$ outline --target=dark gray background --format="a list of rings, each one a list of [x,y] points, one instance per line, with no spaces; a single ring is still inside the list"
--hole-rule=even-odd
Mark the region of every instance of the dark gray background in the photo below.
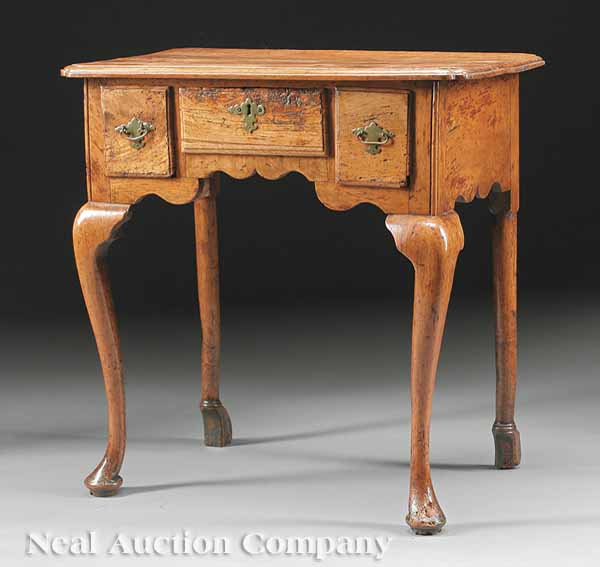
[[[597,186],[597,94],[593,87],[595,42],[591,19],[573,4],[422,2],[247,2],[67,2],[44,4],[32,10],[28,4],[8,8],[19,13],[4,20],[15,35],[5,49],[2,129],[3,205],[0,312],[5,317],[82,317],[82,306],[71,249],[71,222],[77,210],[85,200],[81,81],[59,78],[59,69],[66,64],[142,53],[179,46],[200,46],[432,50],[517,51],[537,53],[546,59],[547,66],[522,76],[520,289],[596,289],[598,282],[597,262],[593,260],[600,239],[596,225],[600,198]],[[345,213],[329,212],[317,200],[311,184],[295,173],[275,183],[254,178],[240,183],[225,177],[220,210],[223,299],[228,303],[331,301],[335,298],[392,297],[408,292],[412,286],[408,263],[399,256],[384,226],[384,214],[367,204]],[[167,312],[187,313],[195,309],[192,208],[173,207],[151,197],[141,204],[127,231],[127,238],[114,246],[111,258],[116,298],[122,313]],[[459,262],[455,290],[458,295],[488,292],[490,277],[488,218],[484,202],[459,207],[468,243]]]

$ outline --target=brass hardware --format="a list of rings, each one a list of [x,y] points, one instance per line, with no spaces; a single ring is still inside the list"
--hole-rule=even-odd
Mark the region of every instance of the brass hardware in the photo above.
[[[265,113],[265,109],[264,105],[254,103],[249,96],[243,103],[234,105],[229,107],[228,110],[230,113],[242,116],[243,124],[244,129],[248,132],[251,133],[258,128],[257,120],[257,116],[264,115]]]
[[[367,145],[366,150],[369,154],[375,155],[381,152],[380,146],[389,143],[395,135],[394,133],[379,126],[376,122],[372,121],[368,126],[353,129],[352,133],[363,143]]]
[[[126,124],[119,125],[114,129],[118,132],[126,136],[131,143],[132,147],[138,150],[144,146],[145,142],[145,138],[149,133],[155,129],[154,125],[151,123],[142,121],[138,118],[134,117]]]

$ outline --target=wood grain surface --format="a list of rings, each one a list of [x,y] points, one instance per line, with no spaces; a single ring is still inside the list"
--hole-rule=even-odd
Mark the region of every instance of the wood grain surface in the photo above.
[[[419,534],[437,533],[446,524],[446,518],[437,500],[430,476],[429,447],[432,400],[448,305],[452,287],[457,256],[464,246],[464,237],[458,214],[452,212],[443,216],[391,215],[387,217],[386,225],[394,238],[398,250],[412,262],[415,272],[411,362],[411,449],[410,472],[409,510],[406,520],[412,529]]]
[[[495,468],[506,469],[515,468],[520,464],[521,454],[520,434],[515,423],[515,410],[517,379],[517,212],[511,202],[512,192],[493,192],[489,198],[490,209],[493,215],[492,234],[493,280],[493,294],[495,318],[496,390],[496,418],[492,429],[495,443]]]
[[[336,89],[336,132],[335,137],[336,173],[337,181],[343,185],[351,185],[377,187],[404,187],[408,186],[409,166],[409,92],[400,90],[362,90]],[[366,151],[366,146],[352,133],[355,128],[367,127],[372,122],[394,134],[385,145],[380,146],[380,152],[372,155]]]
[[[544,61],[536,55],[519,53],[419,52],[403,51],[284,50],[251,49],[180,48],[150,54],[96,62],[73,64],[62,69],[62,76],[76,77],[181,78],[200,78],[288,80],[368,81],[385,80],[447,80],[484,78],[526,71],[543,65]]]
[[[465,82],[444,82],[437,85],[434,112],[434,127],[436,131],[432,146],[434,175],[432,209],[432,214],[442,214],[453,209],[456,201],[468,202],[477,197],[484,198],[489,194],[495,184],[499,184],[503,191],[516,189],[513,169],[518,162],[518,74],[508,77],[501,77],[488,80]]]
[[[221,331],[220,304],[218,236],[217,215],[218,176],[214,176],[204,182],[208,187],[194,203],[195,232],[199,305],[202,330],[201,363],[202,384],[200,408],[202,413],[204,426],[204,438],[206,446],[223,447],[232,443],[232,427],[230,417],[220,399],[220,385]]]
[[[409,92],[408,125],[407,187],[384,187],[385,180],[379,185],[340,183],[338,170],[341,155],[333,143],[322,156],[292,155],[247,155],[235,153],[189,153],[182,150],[181,89],[220,89],[231,88],[209,82],[211,87],[201,87],[199,81],[174,79],[167,82],[150,78],[143,81],[145,88],[169,88],[172,92],[172,125],[174,174],[183,178],[207,178],[219,170],[241,180],[256,174],[271,179],[277,179],[295,170],[317,184],[317,196],[327,207],[337,210],[345,210],[361,203],[371,203],[387,213],[441,214],[453,209],[455,200],[467,201],[477,196],[485,197],[495,184],[512,193],[511,203],[517,208],[519,199],[518,184],[519,154],[518,149],[518,75],[487,80],[451,83],[422,81],[403,81],[393,85],[398,92]],[[101,90],[107,88],[137,88],[135,79],[88,79],[86,83],[87,145],[89,195],[94,201],[119,202],[110,180],[119,179],[119,192],[140,193],[134,179],[108,177],[104,143],[105,118],[101,106]],[[335,88],[325,88],[323,115],[325,137],[334,140],[337,129]],[[337,90],[357,89],[373,95],[391,89],[372,83],[367,87],[344,87]],[[278,83],[272,81],[265,89],[278,89]],[[360,176],[365,167],[355,167],[356,174]],[[381,151],[393,149],[391,144]]]
[[[513,468],[520,463],[520,435],[514,420],[517,373],[516,295],[517,213],[519,206],[519,73],[545,64],[535,55],[512,53],[467,53],[210,49],[188,48],[99,62],[72,65],[62,70],[63,76],[84,78],[88,199],[76,218],[73,231],[77,269],[100,356],[108,404],[108,441],[105,456],[84,482],[97,497],[114,494],[121,485],[120,471],[125,449],[125,402],[119,341],[106,264],[106,253],[133,204],[152,193],[174,204],[194,203],[198,287],[202,330],[202,380],[201,407],[207,445],[222,447],[232,442],[231,420],[220,399],[220,314],[217,215],[218,171],[240,179],[256,174],[274,180],[296,170],[314,183],[318,199],[330,209],[343,210],[367,202],[390,214],[385,221],[399,251],[411,261],[415,271],[411,364],[411,455],[408,524],[419,534],[436,533],[447,522],[431,482],[429,448],[432,399],[456,260],[465,240],[454,203],[488,196],[494,219],[492,234],[496,328],[496,417],[493,427],[497,468]],[[393,140],[371,155],[351,131],[373,122],[395,133]],[[114,128],[136,116],[155,125],[142,150],[136,150]],[[228,110],[248,98],[265,108],[253,133],[244,129],[241,116]]]
[[[257,156],[206,154],[185,154],[185,175],[191,177],[206,178],[216,172],[223,172],[236,179],[246,179],[256,174],[266,179],[273,180],[279,179],[292,172],[297,172],[303,175],[309,181],[325,181],[334,174],[330,171],[332,161],[324,157],[286,156]]]
[[[107,269],[106,256],[111,243],[117,238],[119,229],[128,219],[130,207],[126,205],[120,205],[88,202],[79,211],[73,224],[73,239],[76,264],[82,290],[96,342],[104,379],[108,410],[108,436],[105,454],[97,466],[85,479],[85,484],[94,496],[109,496],[115,494],[123,483],[119,474],[125,453],[126,437],[125,412],[125,396],[123,378],[123,372],[117,323]]]
[[[168,88],[164,87],[138,88],[124,87],[103,87],[101,93],[104,127],[106,170],[108,176],[157,177],[170,177],[173,173],[172,153],[170,137],[168,97]],[[127,123],[134,117],[152,124],[154,129],[147,134],[142,148],[136,149],[125,135],[116,131],[116,127]]]
[[[326,154],[325,139],[323,95],[322,89],[256,88],[185,88],[179,90],[179,103],[181,126],[181,145],[183,152],[256,155],[297,155],[320,156]],[[264,107],[264,114],[256,117],[256,130],[249,132],[244,128],[242,116],[228,112],[230,107],[242,103],[247,99]]]
[[[149,179],[110,178],[111,202],[115,203],[130,204],[134,204],[149,195],[156,195],[169,203],[177,205],[189,203],[194,200],[201,190],[201,181],[196,178],[184,178],[183,177],[165,180]]]

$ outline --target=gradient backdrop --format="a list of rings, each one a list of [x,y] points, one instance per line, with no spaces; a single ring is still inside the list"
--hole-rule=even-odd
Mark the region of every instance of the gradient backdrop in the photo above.
[[[395,564],[475,564],[557,562],[576,557],[578,565],[591,565],[598,554],[598,447],[599,279],[598,96],[595,88],[597,31],[591,14],[568,3],[354,2],[184,1],[106,2],[13,3],[4,13],[1,154],[3,171],[0,280],[0,386],[0,471],[3,475],[0,520],[0,553],[23,559],[23,534],[31,529],[70,533],[100,525],[108,534],[119,526],[115,513],[131,530],[163,532],[188,525],[218,535],[217,525],[234,537],[262,526],[272,531],[395,535]],[[85,198],[81,81],[59,78],[59,69],[66,64],[187,46],[343,49],[509,51],[535,52],[547,60],[547,66],[521,76],[521,200],[519,254],[521,302],[521,385],[518,422],[523,434],[523,468],[506,473],[492,471],[493,343],[490,290],[489,218],[484,201],[459,206],[467,243],[459,259],[433,418],[434,481],[450,523],[445,536],[415,543],[403,525],[408,473],[408,372],[412,271],[384,227],[384,213],[366,204],[344,213],[330,212],[317,201],[312,186],[297,173],[278,181],[223,179],[219,208],[222,295],[224,319],[223,388],[239,443],[219,453],[202,447],[196,402],[199,394],[199,354],[192,210],[149,198],[140,204],[110,258],[114,293],[121,322],[128,383],[130,443],[125,466],[125,498],[99,502],[87,499],[80,481],[104,451],[104,400],[94,347],[77,281],[71,246],[71,222]],[[533,551],[528,532],[543,542]]]

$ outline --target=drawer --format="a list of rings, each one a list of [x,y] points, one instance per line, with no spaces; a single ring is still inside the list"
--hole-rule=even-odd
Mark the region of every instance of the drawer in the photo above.
[[[179,102],[181,125],[181,149],[185,153],[301,156],[322,156],[326,154],[326,144],[322,89],[258,88],[180,88],[179,93]]]
[[[125,87],[102,87],[101,95],[104,129],[104,143],[106,170],[107,176],[120,177],[170,177],[173,173],[173,161],[170,137],[168,93],[168,87],[131,88]]]
[[[336,174],[338,183],[345,185],[369,186],[387,188],[407,187],[409,183],[410,151],[409,126],[409,92],[398,90],[369,90],[337,89],[336,95]]]

